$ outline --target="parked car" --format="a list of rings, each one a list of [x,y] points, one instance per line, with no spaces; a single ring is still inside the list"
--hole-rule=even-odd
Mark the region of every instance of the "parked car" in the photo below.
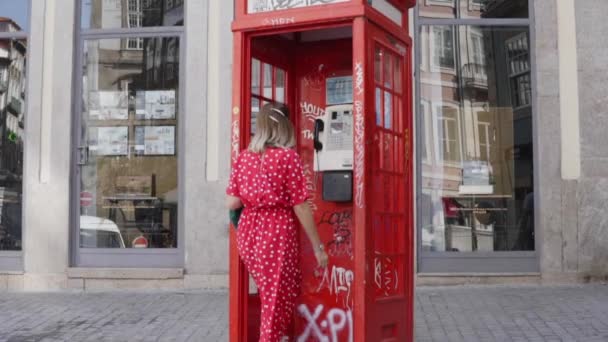
[[[80,248],[125,248],[125,243],[118,227],[113,221],[104,218],[92,216],[80,216]]]

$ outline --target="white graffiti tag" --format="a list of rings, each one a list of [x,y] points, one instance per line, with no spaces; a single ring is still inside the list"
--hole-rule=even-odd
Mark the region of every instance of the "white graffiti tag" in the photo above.
[[[314,135],[313,131],[309,130],[310,129],[306,129],[302,131],[303,139],[308,140],[312,140],[314,139]]]
[[[382,256],[377,253],[374,262],[374,280],[376,288],[382,292],[386,297],[398,291],[399,286],[399,276],[398,271],[395,264],[390,257]]]
[[[239,120],[234,120],[232,126],[232,137],[231,146],[232,150],[233,162],[236,162],[239,153],[240,137]]]
[[[325,114],[325,110],[322,108],[318,106],[311,103],[305,102],[301,102],[300,105],[302,115],[305,116],[308,121],[314,122],[316,120],[315,119],[323,117]]]
[[[332,266],[331,278],[327,268],[325,269],[322,280],[317,290],[319,293],[323,288],[328,288],[331,294],[336,296],[336,303],[341,295],[342,293],[343,302],[342,304],[349,309],[351,308],[351,289],[354,278],[354,272],[341,267]]]
[[[330,309],[324,319],[320,323],[319,321],[323,312],[324,306],[319,304],[312,314],[306,304],[301,304],[298,308],[299,313],[307,322],[305,329],[297,338],[297,342],[307,342],[312,336],[313,340],[324,342],[338,342],[340,333],[346,329],[348,336],[347,342],[353,342],[353,318],[352,311],[335,308]]]
[[[318,208],[316,204],[316,189],[315,176],[312,165],[308,163],[304,163],[303,167],[303,171],[305,178],[305,182],[306,188],[309,194],[308,202],[310,207],[312,211],[317,211]]]
[[[355,191],[355,201],[358,208],[364,208],[363,191],[364,160],[364,120],[363,105],[361,101],[357,100],[355,103],[355,136],[354,140],[355,146],[355,176],[356,180]]]
[[[356,74],[355,83],[355,88],[357,91],[356,95],[362,95],[364,91],[364,72],[363,67],[361,62],[357,62],[355,66],[355,76]]]
[[[293,24],[296,22],[295,17],[278,17],[276,18],[265,18],[261,23],[265,26],[277,26],[282,25]]]

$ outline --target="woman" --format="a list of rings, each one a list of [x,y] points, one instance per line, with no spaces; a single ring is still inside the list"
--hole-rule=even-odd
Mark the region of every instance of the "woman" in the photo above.
[[[293,148],[295,144],[294,128],[288,118],[288,109],[282,105],[266,104],[257,115],[256,132],[247,150],[241,153],[234,165],[227,191],[226,205],[230,209],[244,208],[238,224],[237,239],[237,246],[240,256],[258,288],[262,306],[260,336],[260,341],[267,342],[283,341],[293,317],[296,299],[300,291],[301,273],[299,265],[299,253],[297,225],[296,218],[304,229],[312,245],[319,267],[326,268],[328,257],[319,238],[310,207],[306,201],[308,197],[301,160]]]

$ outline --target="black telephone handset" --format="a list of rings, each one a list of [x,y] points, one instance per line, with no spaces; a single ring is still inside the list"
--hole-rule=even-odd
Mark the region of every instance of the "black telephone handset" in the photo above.
[[[319,136],[320,132],[324,131],[325,122],[321,119],[316,119],[314,125],[314,147],[315,151],[318,151],[323,149],[323,143],[319,140]]]

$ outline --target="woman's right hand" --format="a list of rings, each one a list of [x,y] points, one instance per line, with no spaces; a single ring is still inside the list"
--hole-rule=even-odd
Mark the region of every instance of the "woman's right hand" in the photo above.
[[[315,252],[315,256],[317,260],[319,268],[326,268],[328,264],[328,256],[324,250],[322,249],[320,249]]]

